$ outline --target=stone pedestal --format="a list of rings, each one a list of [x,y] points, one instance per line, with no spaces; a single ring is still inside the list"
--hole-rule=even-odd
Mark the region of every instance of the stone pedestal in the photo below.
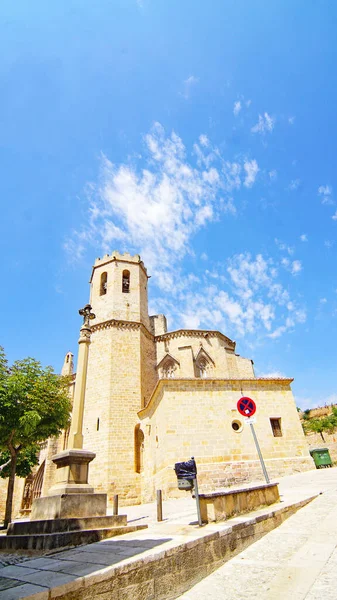
[[[93,494],[95,489],[88,484],[88,479],[89,463],[96,457],[95,453],[81,449],[67,449],[52,457],[53,462],[55,463],[57,468],[56,477],[56,483],[48,490],[48,496],[54,496],[58,494]]]
[[[62,494],[51,496],[42,497],[35,500],[32,506],[31,517],[31,521],[36,521],[48,519],[64,519],[90,517],[101,517],[106,515],[107,505],[107,495],[91,493],[87,494],[72,494]]]
[[[31,520],[78,518],[84,517],[105,516],[107,507],[107,494],[95,494],[94,489],[88,483],[88,474],[89,464],[95,457],[95,453],[81,449],[68,449],[51,458],[57,467],[56,482],[50,489],[47,496],[36,499],[33,503],[31,515]]]

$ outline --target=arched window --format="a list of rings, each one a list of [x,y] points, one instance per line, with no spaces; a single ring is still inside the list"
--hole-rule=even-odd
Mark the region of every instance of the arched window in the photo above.
[[[199,373],[199,377],[202,378],[207,378],[209,374],[209,364],[207,360],[203,357],[201,358],[200,358],[197,365]]]
[[[195,361],[195,373],[196,377],[205,378],[212,377],[212,375],[214,364],[212,360],[206,352],[201,348]]]
[[[130,273],[128,270],[124,270],[122,276],[122,292],[125,293],[129,293],[130,289]]]
[[[137,424],[135,428],[134,435],[134,459],[135,465],[134,465],[136,473],[140,473],[143,469],[143,461],[144,439],[144,433],[140,428],[140,424]]]
[[[101,275],[100,284],[100,294],[101,296],[106,294],[107,292],[107,272],[103,272]]]
[[[162,370],[162,378],[175,378],[176,366],[176,364],[172,361],[167,361],[163,367]]]

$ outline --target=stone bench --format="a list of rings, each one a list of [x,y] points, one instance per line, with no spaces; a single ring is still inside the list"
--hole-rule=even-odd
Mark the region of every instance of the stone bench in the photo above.
[[[206,523],[225,520],[233,516],[253,511],[259,508],[270,505],[279,501],[280,497],[277,483],[270,483],[239,489],[231,489],[227,491],[217,491],[205,494],[199,494],[200,501],[201,517],[202,521]]]

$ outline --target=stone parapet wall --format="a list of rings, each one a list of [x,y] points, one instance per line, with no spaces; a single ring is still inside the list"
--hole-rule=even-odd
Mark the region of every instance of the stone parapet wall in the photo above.
[[[218,530],[162,550],[158,549],[141,558],[110,567],[59,586],[52,589],[52,597],[62,600],[88,600],[118,598],[122,600],[173,600],[179,597],[193,586],[267,533],[280,525],[300,508],[306,505],[311,499],[288,506],[266,508],[264,513],[240,522],[231,519],[231,527],[222,528],[217,524]]]
[[[223,490],[240,485],[265,481],[260,461],[258,460],[227,462],[221,462],[220,458],[214,457],[214,461],[210,462],[203,462],[197,459],[198,477],[198,485],[200,493],[210,493],[216,491]],[[152,479],[143,485],[142,500],[143,503],[154,501],[156,496],[156,490],[161,488],[164,499],[173,498],[181,498],[184,494],[189,493],[178,489],[177,484],[177,479],[173,467],[168,466],[155,474]],[[266,469],[270,479],[275,480],[282,477],[313,469],[314,465],[312,459],[309,454],[308,457],[283,459],[269,459],[265,460]]]

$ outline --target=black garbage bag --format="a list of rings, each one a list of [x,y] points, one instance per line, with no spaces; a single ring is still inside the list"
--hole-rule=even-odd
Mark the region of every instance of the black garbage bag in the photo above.
[[[180,479],[195,479],[195,478],[197,474],[197,467],[194,459],[191,459],[185,462],[176,463],[174,469],[176,473],[177,478]]]

